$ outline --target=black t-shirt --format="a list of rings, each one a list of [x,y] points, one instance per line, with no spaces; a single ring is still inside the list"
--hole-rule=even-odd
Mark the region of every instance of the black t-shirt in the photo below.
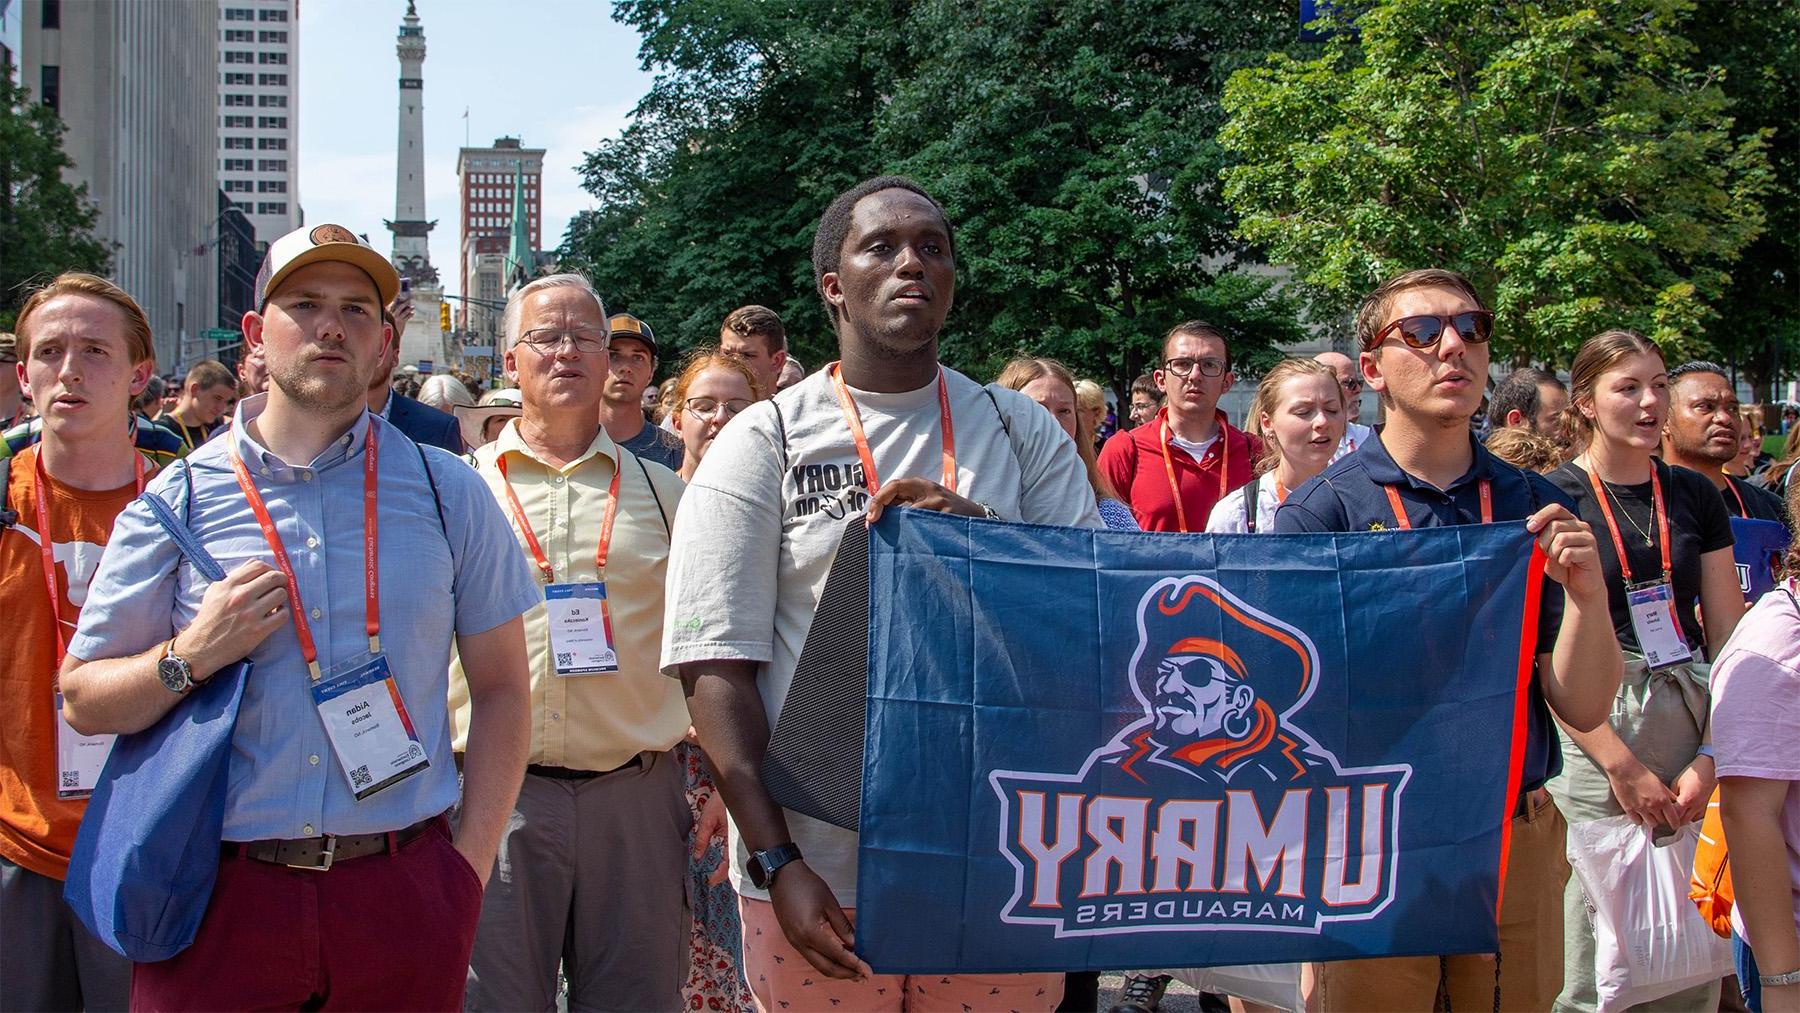
[[[1704,643],[1696,608],[1701,586],[1701,555],[1733,546],[1729,517],[1719,491],[1705,477],[1693,471],[1655,461],[1668,513],[1674,598],[1683,633],[1691,648]],[[1627,605],[1626,588],[1614,543],[1587,472],[1572,461],[1548,475],[1550,480],[1576,500],[1578,516],[1593,527],[1607,584],[1610,611],[1621,646],[1634,651],[1638,648]],[[1661,578],[1660,536],[1655,516],[1652,482],[1635,485],[1606,485],[1620,540],[1625,547],[1633,585]]]
[[[1769,491],[1734,476],[1727,476],[1728,488],[1719,490],[1729,515],[1747,518],[1774,521],[1791,528],[1791,524],[1782,499]]]

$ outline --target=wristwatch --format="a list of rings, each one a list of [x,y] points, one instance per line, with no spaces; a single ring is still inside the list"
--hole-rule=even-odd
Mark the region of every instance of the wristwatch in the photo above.
[[[157,675],[162,684],[173,693],[184,695],[192,690],[196,685],[191,664],[185,659],[172,653],[173,637],[163,645],[161,655],[157,663]]]
[[[753,885],[760,889],[766,890],[771,887],[780,869],[789,864],[802,858],[800,850],[794,843],[790,842],[767,850],[754,852],[746,862],[746,871]]]

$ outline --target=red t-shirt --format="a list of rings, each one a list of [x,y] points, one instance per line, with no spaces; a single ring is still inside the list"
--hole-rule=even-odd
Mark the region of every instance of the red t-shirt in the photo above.
[[[1258,438],[1228,425],[1222,412],[1218,413],[1216,436],[1198,462],[1186,449],[1170,442],[1165,463],[1163,427],[1166,407],[1151,421],[1134,429],[1117,433],[1107,441],[1099,456],[1098,466],[1130,508],[1140,527],[1146,531],[1181,531],[1180,518],[1184,511],[1187,531],[1202,532],[1215,503],[1250,480],[1255,461],[1262,454],[1262,443]],[[1175,486],[1179,486],[1181,511],[1177,511],[1175,493],[1168,474],[1172,467]]]
[[[57,798],[57,723],[54,712],[54,678],[57,666],[54,622],[44,575],[35,503],[37,445],[22,451],[12,459],[5,505],[17,513],[17,525],[0,532],[0,615],[5,617],[4,635],[0,637],[0,786],[0,856],[30,871],[59,880],[66,877],[69,854],[87,802]],[[74,489],[48,478],[46,500],[65,640],[71,636],[115,518],[137,495],[135,483],[104,492]]]

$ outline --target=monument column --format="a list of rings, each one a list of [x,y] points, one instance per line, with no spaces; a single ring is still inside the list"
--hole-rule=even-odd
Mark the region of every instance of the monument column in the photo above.
[[[394,236],[391,260],[401,275],[411,280],[415,313],[401,337],[400,364],[430,363],[433,371],[441,371],[455,364],[447,336],[440,329],[439,318],[442,290],[436,269],[430,263],[428,241],[436,221],[426,220],[423,139],[422,67],[426,54],[426,41],[414,1],[410,0],[397,37],[397,54],[400,64],[397,141],[395,218],[385,223]]]

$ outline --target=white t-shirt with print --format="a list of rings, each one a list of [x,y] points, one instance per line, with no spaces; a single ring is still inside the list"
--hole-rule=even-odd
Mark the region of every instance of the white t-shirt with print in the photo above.
[[[758,661],[757,684],[771,730],[777,722],[848,516],[865,513],[867,500],[858,452],[826,371],[821,370],[766,402],[758,402],[722,429],[686,490],[674,529],[669,563],[662,663],[667,675],[683,663],[713,660]],[[993,399],[976,382],[946,368],[960,495],[992,507],[1003,519],[1051,525],[1100,527],[1094,495],[1074,444],[1049,413],[1016,391],[989,386]],[[899,394],[852,391],[881,483],[908,476],[942,480],[939,385],[935,380],[924,388]],[[840,904],[855,904],[857,834],[789,810],[785,819],[809,866],[831,886]],[[742,875],[747,852],[734,824],[731,830],[730,866],[733,883],[743,896],[767,897]]]

